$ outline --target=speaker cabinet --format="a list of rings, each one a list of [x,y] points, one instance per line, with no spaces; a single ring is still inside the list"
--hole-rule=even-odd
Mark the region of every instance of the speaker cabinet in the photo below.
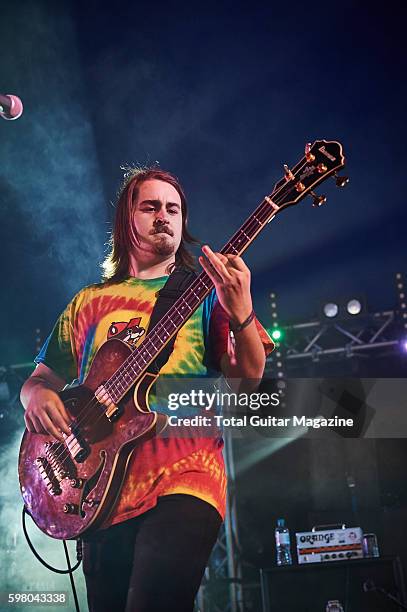
[[[383,589],[405,604],[406,600],[402,568],[398,557],[384,557],[375,559],[363,559],[351,561],[340,561],[268,568],[260,569],[263,612],[325,612],[327,601],[332,600],[339,600],[346,612],[401,612],[402,608],[379,591],[364,589],[374,586],[378,589]]]

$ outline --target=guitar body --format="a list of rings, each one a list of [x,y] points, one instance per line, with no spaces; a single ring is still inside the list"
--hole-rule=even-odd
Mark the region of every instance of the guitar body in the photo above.
[[[150,411],[148,404],[148,391],[158,376],[144,373],[134,387],[120,401],[116,418],[112,423],[106,416],[106,407],[95,399],[95,390],[108,380],[129,356],[132,351],[126,344],[116,339],[111,339],[103,344],[95,356],[88,374],[82,385],[61,391],[60,396],[73,423],[73,435],[61,442],[49,435],[25,432],[21,444],[19,460],[19,474],[20,486],[26,509],[40,529],[49,536],[59,539],[74,539],[88,531],[96,529],[108,518],[119,495],[131,454],[136,445],[157,434],[165,428],[168,419],[165,415]]]

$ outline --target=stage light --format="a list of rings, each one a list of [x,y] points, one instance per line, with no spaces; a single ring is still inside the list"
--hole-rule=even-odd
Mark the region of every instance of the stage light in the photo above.
[[[271,333],[271,336],[274,341],[277,341],[282,340],[283,334],[282,330],[278,328],[274,328]]]
[[[327,301],[320,303],[319,309],[320,319],[331,320],[333,324],[337,324],[337,320],[344,320],[353,318],[357,315],[363,316],[362,315],[366,314],[366,299],[362,296],[358,295],[353,297],[333,297],[327,298]]]
[[[407,337],[405,337],[405,338],[401,340],[401,347],[404,352],[407,353]]]
[[[362,306],[361,302],[357,299],[352,299],[347,303],[346,308],[347,312],[352,315],[359,315],[362,309]]]
[[[333,318],[337,316],[339,311],[339,308],[337,304],[332,302],[333,303],[328,303],[323,306],[323,311],[324,315],[328,318]]]

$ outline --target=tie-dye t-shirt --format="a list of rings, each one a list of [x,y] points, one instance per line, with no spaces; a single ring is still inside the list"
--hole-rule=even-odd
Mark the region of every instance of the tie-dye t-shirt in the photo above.
[[[79,291],[60,316],[35,361],[46,365],[68,382],[77,379],[81,382],[85,379],[95,354],[105,341],[116,336],[133,348],[143,342],[158,292],[164,285],[168,276],[146,280],[130,277],[119,283],[90,285]],[[104,526],[118,523],[141,514],[156,505],[159,496],[177,493],[189,494],[204,500],[214,506],[223,518],[225,514],[226,492],[226,476],[222,453],[223,441],[220,435],[200,437],[157,437],[143,442],[133,451],[124,483],[114,511]],[[185,324],[176,337],[173,352],[159,373],[171,375],[209,376],[220,370],[220,360],[228,346],[228,320],[213,291]],[[255,320],[267,353],[272,349],[272,342],[261,325]]]

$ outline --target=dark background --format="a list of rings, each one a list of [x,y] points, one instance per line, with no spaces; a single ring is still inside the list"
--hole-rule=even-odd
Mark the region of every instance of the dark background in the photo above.
[[[270,289],[278,291],[281,315],[286,322],[314,316],[320,299],[364,292],[372,309],[394,307],[394,273],[406,270],[405,227],[405,116],[406,65],[403,3],[255,3],[250,5],[234,3],[126,3],[101,9],[99,2],[76,3],[22,2],[15,9],[3,3],[0,33],[3,50],[0,59],[3,91],[19,94],[25,105],[24,115],[17,122],[1,122],[2,163],[0,169],[1,226],[3,299],[1,348],[4,362],[32,357],[34,328],[39,326],[44,336],[64,305],[83,284],[97,281],[113,210],[111,205],[122,177],[121,164],[156,162],[178,175],[190,199],[190,230],[219,249],[282,175],[282,163],[293,165],[302,157],[305,143],[323,138],[342,141],[351,183],[342,193],[330,181],[319,190],[328,194],[327,206],[311,210],[309,198],[280,215],[244,256],[252,271],[256,308],[261,319],[268,325]]]
[[[342,192],[331,181],[318,190],[328,196],[327,206],[312,210],[310,198],[284,212],[264,232],[244,257],[252,272],[252,288],[257,312],[264,325],[270,326],[269,292],[277,291],[282,322],[288,323],[315,318],[321,300],[365,294],[370,311],[396,308],[395,272],[406,272],[405,168],[407,160],[405,108],[406,98],[405,7],[404,2],[178,3],[122,2],[107,6],[97,3],[27,1],[12,5],[2,2],[0,25],[0,91],[20,95],[26,110],[17,122],[0,121],[1,280],[2,284],[0,349],[4,366],[33,360],[37,328],[44,339],[64,305],[82,285],[98,281],[123,164],[158,162],[179,177],[189,197],[191,233],[219,249],[281,177],[283,162],[293,166],[303,155],[305,143],[319,139],[338,140],[343,143],[350,183]],[[273,452],[253,471],[240,477],[241,529],[246,532],[245,550],[252,563],[274,563],[273,532],[276,517],[286,516],[292,531],[308,528],[315,522],[353,521],[346,479],[349,464],[357,475],[362,527],[378,532],[383,553],[406,552],[405,442],[345,441],[319,448],[302,439]],[[12,429],[3,428],[4,443],[13,439]],[[263,541],[261,554],[257,552],[256,537]],[[10,455],[6,456],[3,469],[10,470]],[[13,431],[21,433],[22,416]],[[334,375],[343,373],[339,362]]]

